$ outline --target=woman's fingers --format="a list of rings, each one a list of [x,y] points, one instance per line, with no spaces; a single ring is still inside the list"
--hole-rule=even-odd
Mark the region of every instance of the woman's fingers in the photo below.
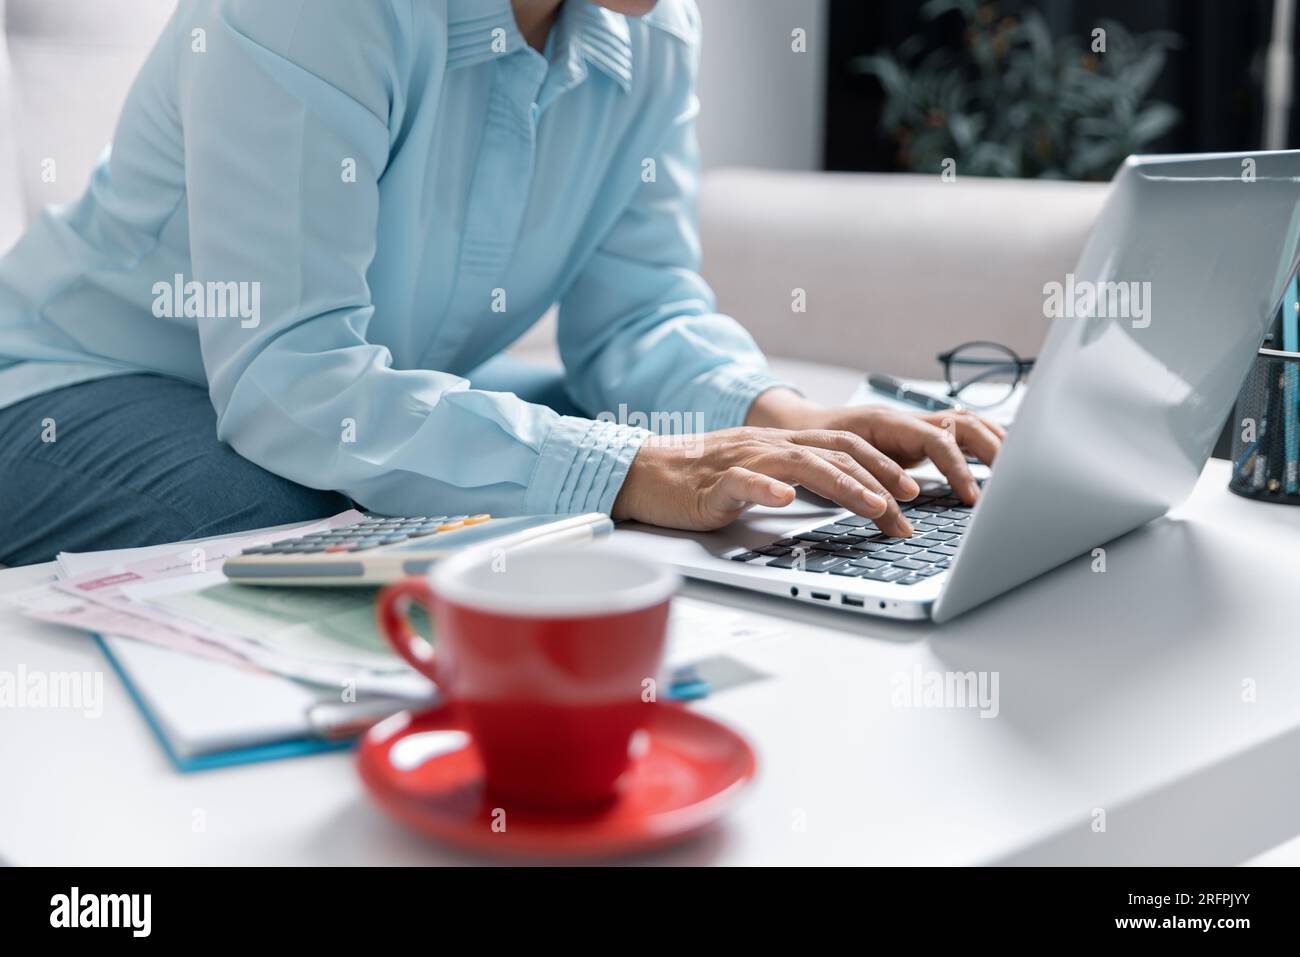
[[[966,505],[973,505],[978,497],[978,486],[968,466],[956,434],[956,428],[943,428],[922,420],[917,420],[917,427],[921,430],[923,447],[926,454],[947,479],[954,492]],[[955,423],[958,419],[954,416],[944,420]]]
[[[796,493],[793,487],[781,481],[739,466],[733,466],[722,473],[710,491],[709,511],[720,517],[731,517],[754,505],[763,505],[773,507],[784,507],[793,501]]]
[[[914,479],[895,461],[855,433],[841,430],[809,430],[790,433],[789,440],[797,444],[831,450],[848,454],[877,479],[893,498],[903,501],[909,501],[919,493],[919,487]]]
[[[973,455],[986,465],[992,465],[1000,449],[1001,440],[992,429],[991,424],[977,416],[968,414],[956,417],[955,422],[957,441],[961,448]]]
[[[796,445],[786,445],[777,447],[757,457],[750,467],[787,483],[802,485],[813,492],[865,517],[879,519],[887,514],[893,499],[876,485],[875,489],[869,487],[852,474],[822,457],[818,450]],[[844,462],[850,462],[852,457],[844,456]]]
[[[823,449],[813,449],[813,451],[833,466],[848,474],[866,488],[874,492],[886,502],[886,510],[878,516],[874,516],[875,524],[885,533],[901,537],[909,537],[914,533],[911,525],[902,514],[898,502],[884,487],[878,479],[864,468],[855,457],[846,452]]]

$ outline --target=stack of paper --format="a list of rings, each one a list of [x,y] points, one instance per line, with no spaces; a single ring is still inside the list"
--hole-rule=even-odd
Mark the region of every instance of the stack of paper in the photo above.
[[[262,671],[317,685],[364,693],[427,698],[429,682],[412,672],[379,635],[373,616],[374,589],[303,589],[251,588],[230,584],[219,571],[224,560],[246,548],[314,531],[347,525],[363,518],[359,512],[349,511],[326,520],[293,527],[186,544],[81,555],[65,553],[58,558],[62,577],[55,583],[14,596],[29,616],[101,633],[132,638],[240,668]]]

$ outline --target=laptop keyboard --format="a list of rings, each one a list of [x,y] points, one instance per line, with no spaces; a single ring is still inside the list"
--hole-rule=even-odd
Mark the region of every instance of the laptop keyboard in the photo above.
[[[834,522],[790,537],[780,538],[765,546],[724,556],[730,560],[779,569],[790,569],[906,585],[917,584],[948,569],[966,531],[972,508],[962,504],[948,486],[931,487],[903,506],[902,512],[914,528],[914,537],[906,539],[883,535],[872,520],[847,512]]]

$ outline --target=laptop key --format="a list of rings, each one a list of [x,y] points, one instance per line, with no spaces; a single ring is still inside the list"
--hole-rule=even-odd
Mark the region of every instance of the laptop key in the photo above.
[[[834,537],[830,534],[813,531],[799,534],[793,537],[803,542],[817,542],[826,541]]]
[[[895,583],[902,585],[912,585],[917,584],[925,580],[924,578],[916,575],[907,575],[907,576],[896,580]]]
[[[906,544],[901,542],[890,547],[890,551],[895,552],[902,553],[906,555],[916,554],[926,550],[925,548],[918,545]]]
[[[925,568],[925,564],[909,558],[894,561],[893,566],[896,568],[903,568],[909,570],[915,570]]]
[[[928,542],[947,542],[958,538],[958,534],[944,531],[927,532],[922,538]]]
[[[913,560],[929,563],[935,563],[947,560],[948,556],[934,551],[925,551],[911,556]]]
[[[845,577],[858,577],[867,570],[850,562],[846,562],[829,570],[829,574]]]
[[[865,571],[860,577],[869,580],[885,582],[893,582],[904,577],[908,574],[907,570],[890,567],[884,567]]]
[[[850,559],[834,554],[823,554],[811,557],[805,562],[804,570],[808,572],[826,572],[838,565],[847,563]]]
[[[851,515],[837,520],[836,524],[860,528],[874,528],[875,526],[872,520],[861,516]]]
[[[762,554],[756,551],[746,551],[732,556],[731,555],[729,560],[741,562],[747,562],[755,559],[764,557]]]
[[[888,563],[871,558],[853,559],[848,564],[866,570],[876,569],[886,567]]]
[[[932,546],[931,551],[948,556],[956,555],[958,551],[957,547],[953,545],[943,544],[939,544]]]
[[[815,529],[813,531],[831,536],[835,536],[847,533],[853,531],[853,526],[832,523]]]
[[[792,569],[798,566],[804,565],[812,556],[808,553],[798,549],[794,549],[790,554],[772,559],[767,563],[766,567],[773,568]]]

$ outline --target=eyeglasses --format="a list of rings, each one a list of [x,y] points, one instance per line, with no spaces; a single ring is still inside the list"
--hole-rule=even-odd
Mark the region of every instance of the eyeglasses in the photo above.
[[[972,408],[988,408],[998,405],[1011,397],[1017,385],[1027,377],[1035,362],[1035,358],[1022,358],[1009,348],[1001,344],[987,341],[970,341],[962,344],[947,352],[938,355],[937,359],[943,366],[945,379],[949,387],[948,396],[961,399],[963,404]]]

